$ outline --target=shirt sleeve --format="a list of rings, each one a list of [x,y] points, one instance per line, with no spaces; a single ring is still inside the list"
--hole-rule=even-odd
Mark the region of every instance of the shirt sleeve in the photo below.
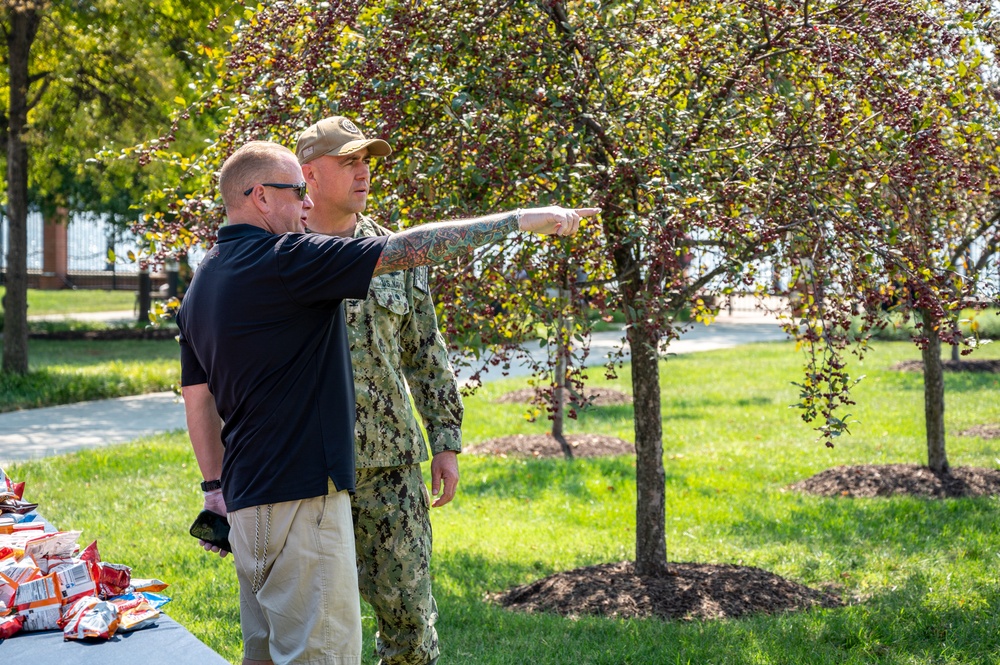
[[[207,374],[197,357],[194,351],[186,341],[182,333],[179,338],[181,362],[181,386],[186,386],[204,384],[208,382]]]
[[[400,343],[403,372],[413,397],[416,408],[424,423],[432,455],[447,450],[461,452],[462,445],[461,432],[464,409],[456,377],[450,363],[445,342],[439,331],[433,300],[427,287],[426,268],[418,268],[411,272],[415,275],[424,270],[423,275],[411,280],[409,296],[412,300],[411,315],[402,330]]]
[[[287,234],[275,247],[279,273],[284,286],[292,299],[302,305],[309,307],[325,307],[347,298],[360,299],[366,297],[374,271],[386,241],[386,237],[346,238],[316,234]]]

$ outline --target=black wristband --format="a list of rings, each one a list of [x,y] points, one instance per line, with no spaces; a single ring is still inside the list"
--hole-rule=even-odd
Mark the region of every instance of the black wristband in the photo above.
[[[201,482],[201,489],[205,492],[221,489],[222,486],[221,479],[215,479],[217,480],[205,481]]]

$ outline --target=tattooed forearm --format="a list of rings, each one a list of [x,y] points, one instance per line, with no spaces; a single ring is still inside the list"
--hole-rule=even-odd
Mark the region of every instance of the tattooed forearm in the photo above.
[[[438,264],[459,256],[469,255],[474,248],[501,241],[511,232],[518,229],[518,214],[511,212],[465,221],[434,223],[411,228],[389,237],[374,271],[375,275],[426,265]]]

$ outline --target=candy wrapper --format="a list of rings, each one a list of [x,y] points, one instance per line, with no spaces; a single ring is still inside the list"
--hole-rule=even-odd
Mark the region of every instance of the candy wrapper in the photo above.
[[[63,626],[64,640],[81,639],[109,639],[118,628],[120,619],[117,608],[112,604],[106,601],[102,601],[92,595],[80,599],[72,606],[60,622]]]

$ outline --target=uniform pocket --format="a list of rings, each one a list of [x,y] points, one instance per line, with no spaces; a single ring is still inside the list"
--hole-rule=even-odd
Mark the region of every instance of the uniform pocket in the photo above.
[[[372,280],[371,291],[377,305],[398,315],[405,315],[409,310],[409,303],[406,296],[402,273],[392,273],[387,275],[381,275]]]

